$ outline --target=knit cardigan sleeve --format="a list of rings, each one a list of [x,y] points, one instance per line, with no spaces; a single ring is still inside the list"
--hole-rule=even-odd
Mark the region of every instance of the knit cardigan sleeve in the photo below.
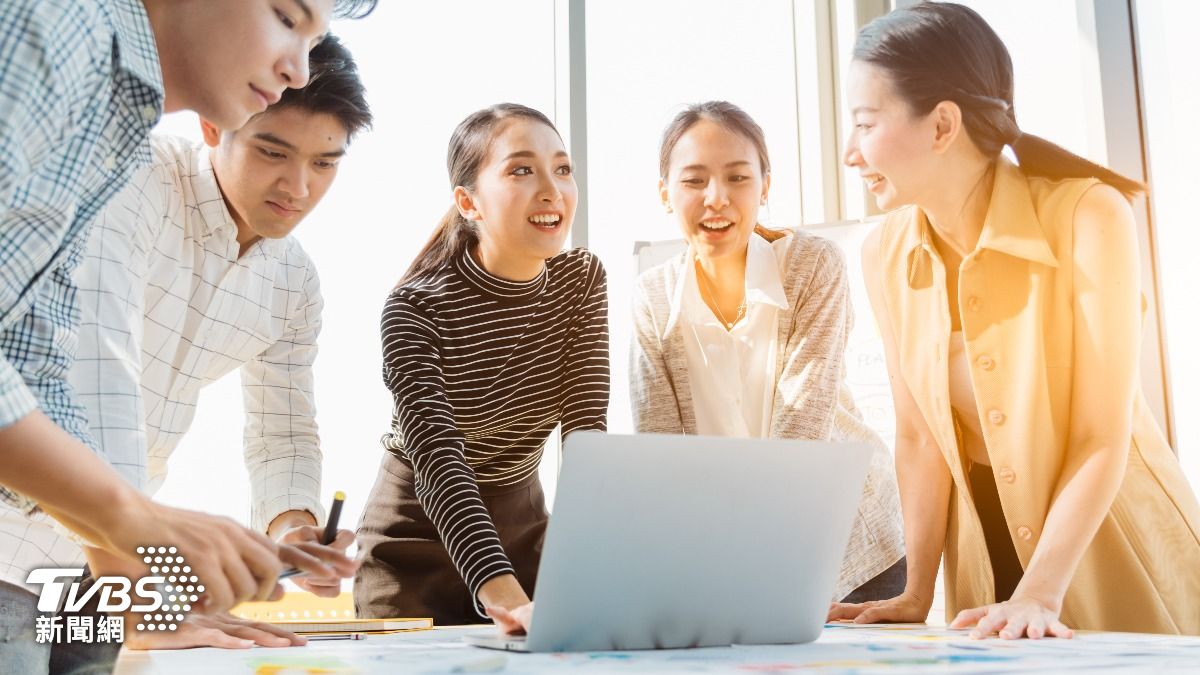
[[[637,433],[662,433],[681,434],[686,432],[664,354],[664,346],[667,312],[661,311],[664,307],[669,310],[669,304],[666,299],[666,281],[661,269],[651,271],[639,278],[634,291],[633,308],[633,333],[629,364],[630,398],[634,428]]]

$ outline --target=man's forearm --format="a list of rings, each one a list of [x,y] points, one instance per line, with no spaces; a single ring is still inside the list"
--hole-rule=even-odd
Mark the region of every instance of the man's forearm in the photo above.
[[[122,576],[132,579],[138,579],[149,573],[145,565],[139,561],[116,556],[116,555],[105,550],[85,545],[84,551],[92,576],[96,578],[103,576]]]
[[[58,427],[40,411],[34,411],[14,424],[0,430],[0,483],[34,500],[46,511],[68,527],[91,540],[98,545],[107,547],[110,543],[110,534],[121,526],[121,519],[148,501],[87,447]]]

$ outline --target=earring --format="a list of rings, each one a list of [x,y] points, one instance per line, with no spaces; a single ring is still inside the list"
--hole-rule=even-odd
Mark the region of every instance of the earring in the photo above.
[[[665,211],[668,215],[669,214],[673,213],[673,209],[670,205],[666,205],[665,207]]]

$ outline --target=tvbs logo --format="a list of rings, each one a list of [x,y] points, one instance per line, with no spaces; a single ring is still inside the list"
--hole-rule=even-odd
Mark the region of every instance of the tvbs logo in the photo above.
[[[137,552],[148,565],[151,575],[134,580],[118,576],[102,576],[81,592],[82,585],[78,580],[83,574],[82,568],[44,568],[32,570],[25,581],[29,584],[41,586],[37,607],[39,611],[71,613],[78,612],[94,599],[97,600],[96,609],[101,612],[129,612],[144,614],[146,624],[137,625],[139,630],[175,630],[175,624],[182,622],[204,589],[175,547],[138,547]]]

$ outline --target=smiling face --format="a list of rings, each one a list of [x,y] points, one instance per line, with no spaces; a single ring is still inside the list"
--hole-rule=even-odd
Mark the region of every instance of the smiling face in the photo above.
[[[538,121],[520,117],[514,117],[503,122],[491,141],[486,158],[480,166],[475,186],[470,191],[460,185],[454,192],[462,216],[477,223],[481,259],[489,272],[510,279],[530,278],[538,273],[545,260],[558,254],[562,249],[575,214],[577,191],[570,159],[560,138],[553,129]]]
[[[940,183],[936,179],[939,155],[935,150],[938,133],[936,115],[932,113],[922,116],[914,115],[908,105],[894,94],[886,73],[875,66],[854,60],[849,73],[848,96],[854,127],[848,139],[843,159],[847,166],[857,169],[882,210],[891,210],[908,204],[923,203],[924,192]]]
[[[348,142],[347,130],[335,116],[294,107],[286,107],[257,116],[235,133],[221,133],[209,123],[204,126],[205,139],[212,147],[211,160],[221,189],[239,230],[238,240],[245,246],[261,237],[275,239],[287,236],[320,201],[336,177],[340,158],[344,155]]]
[[[277,100],[286,87],[299,88],[308,82],[308,52],[328,30],[334,0],[144,0],[154,31],[159,50],[168,110],[192,109],[222,129],[238,129],[253,115],[260,113]]]
[[[748,241],[756,224],[760,204],[765,202],[769,188],[769,176],[763,176],[760,157],[754,145],[748,138],[708,119],[702,118],[682,134],[671,152],[667,174],[660,182],[660,197],[667,208],[673,212],[685,238],[700,257],[711,260],[732,255],[744,255]]]

